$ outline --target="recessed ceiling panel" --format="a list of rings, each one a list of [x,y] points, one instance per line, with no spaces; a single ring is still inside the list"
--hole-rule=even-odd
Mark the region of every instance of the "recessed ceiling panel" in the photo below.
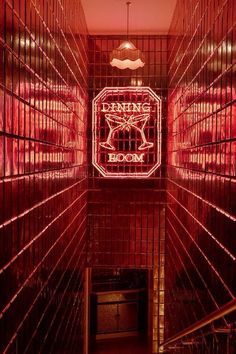
[[[169,29],[176,2],[176,0],[132,0],[130,8],[130,34],[167,34]],[[122,0],[81,0],[84,10],[89,33],[92,34],[126,34],[126,1]]]

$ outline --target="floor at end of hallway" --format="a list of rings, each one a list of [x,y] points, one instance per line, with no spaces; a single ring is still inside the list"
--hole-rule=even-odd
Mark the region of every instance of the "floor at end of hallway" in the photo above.
[[[102,340],[98,341],[93,345],[91,349],[90,354],[150,354],[152,353],[152,349],[150,344],[148,343],[147,339],[140,336],[141,337],[131,337],[112,339]]]

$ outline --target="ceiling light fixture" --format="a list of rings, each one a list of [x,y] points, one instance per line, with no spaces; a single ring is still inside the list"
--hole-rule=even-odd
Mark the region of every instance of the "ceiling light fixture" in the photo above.
[[[129,10],[131,2],[127,1],[129,2],[126,2],[127,8],[127,40],[123,41],[118,48],[113,50],[110,56],[110,63],[111,65],[120,69],[124,69],[128,68],[132,70],[134,70],[140,67],[143,67],[145,63],[144,62],[144,57],[140,50],[138,50],[135,46],[129,39]]]

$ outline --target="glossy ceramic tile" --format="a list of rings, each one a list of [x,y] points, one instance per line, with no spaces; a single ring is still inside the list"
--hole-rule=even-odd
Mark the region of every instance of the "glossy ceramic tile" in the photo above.
[[[75,332],[81,332],[81,319],[83,291],[83,273],[85,258],[85,235],[87,218],[86,145],[85,139],[87,106],[87,79],[86,28],[79,1],[31,1],[25,0],[13,1],[1,1],[1,26],[0,39],[1,61],[0,112],[0,200],[1,204],[0,223],[0,285],[1,289],[0,342],[0,352],[34,352],[54,350],[60,337],[70,349],[71,344],[68,338],[73,338]],[[74,13],[81,21],[75,20]]]
[[[171,28],[169,67],[168,146],[168,178],[167,192],[168,206],[167,210],[166,259],[166,322],[167,334],[171,336],[222,305],[234,298],[236,294],[235,277],[236,263],[236,202],[235,140],[236,118],[235,64],[236,4],[233,0],[189,1],[178,1]],[[218,325],[224,327],[235,319],[227,318]],[[219,348],[219,352],[226,352],[225,347]]]

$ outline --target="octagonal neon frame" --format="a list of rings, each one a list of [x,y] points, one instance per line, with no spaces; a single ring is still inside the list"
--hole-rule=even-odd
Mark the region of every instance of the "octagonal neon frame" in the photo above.
[[[151,176],[161,163],[161,98],[152,91],[150,87],[106,87],[93,99],[92,116],[92,164],[100,173],[103,177],[114,178],[146,178]],[[118,147],[122,144],[129,147],[128,150],[119,151]],[[124,96],[129,96],[135,99],[131,102],[124,101]],[[144,158],[149,161],[150,155],[153,162],[145,164]],[[110,101],[113,96],[120,99],[116,102]],[[137,100],[140,96],[144,97],[145,101]],[[134,149],[129,148],[133,143]],[[121,139],[126,133],[126,138]],[[151,120],[152,125],[148,124]],[[153,141],[150,136],[154,137]],[[110,170],[106,170],[109,166]],[[116,137],[121,135],[121,138]]]

